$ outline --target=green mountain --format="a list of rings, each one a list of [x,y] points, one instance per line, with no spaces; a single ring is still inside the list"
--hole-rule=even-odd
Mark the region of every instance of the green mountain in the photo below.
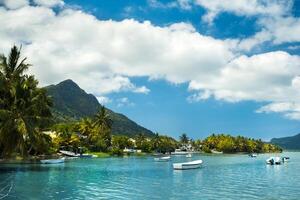
[[[274,144],[275,144],[283,148],[283,149],[296,150],[300,150],[300,133],[294,136],[278,138],[275,138],[271,139],[271,143]]]
[[[95,115],[101,106],[95,96],[88,94],[83,90],[74,82],[71,80],[65,80],[56,85],[51,85],[46,87],[47,92],[49,96],[51,96],[54,103],[52,111],[56,122],[63,122],[73,120],[77,120],[84,117],[89,117]],[[107,109],[113,121],[112,133],[117,135],[120,134],[129,136],[133,136],[142,133],[149,137],[153,136],[153,132],[139,125],[122,114],[116,113],[111,110]]]

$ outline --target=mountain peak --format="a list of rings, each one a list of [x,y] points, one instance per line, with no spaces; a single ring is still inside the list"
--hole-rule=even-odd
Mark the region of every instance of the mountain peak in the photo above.
[[[58,122],[65,121],[73,120],[77,120],[84,117],[91,117],[97,113],[101,106],[95,96],[87,93],[82,89],[71,79],[67,79],[57,84],[46,87],[48,95],[52,97],[54,104],[53,113]],[[142,133],[150,137],[154,134],[149,130],[137,124],[133,121],[129,119],[125,116],[121,114],[116,113],[108,109],[108,111],[111,116],[113,123],[112,130],[113,134],[122,134],[132,136]]]
[[[80,88],[74,81],[70,79],[65,79],[67,80],[61,81],[61,82],[56,85],[58,86],[64,86],[75,87]]]

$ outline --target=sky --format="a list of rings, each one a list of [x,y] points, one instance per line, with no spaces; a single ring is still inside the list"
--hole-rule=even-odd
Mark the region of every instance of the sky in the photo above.
[[[269,140],[274,137],[290,136],[300,132],[300,0],[112,0],[0,0],[0,52],[7,54],[13,44],[22,45],[22,53],[33,66],[29,72],[37,77],[41,86],[58,83],[66,79],[72,79],[84,90],[95,95],[100,103],[113,110],[124,114],[141,125],[155,132],[172,136],[176,138],[183,133],[195,139],[202,139],[213,133],[225,133]]]

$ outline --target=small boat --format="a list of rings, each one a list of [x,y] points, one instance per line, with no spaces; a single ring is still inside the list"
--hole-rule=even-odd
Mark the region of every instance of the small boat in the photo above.
[[[192,154],[190,153],[186,155],[187,158],[191,158],[192,156]]]
[[[186,155],[189,153],[187,151],[183,151],[179,149],[175,149],[175,152],[171,152],[171,155]]]
[[[282,157],[282,162],[288,162],[290,158],[288,157]]]
[[[221,151],[211,150],[211,153],[216,154],[223,154],[223,152]]]
[[[253,153],[249,154],[250,155],[248,156],[253,158],[259,156],[257,155],[258,154]]]
[[[271,157],[267,159],[266,162],[267,164],[274,165],[280,165],[282,161],[283,160],[279,157]]]
[[[47,159],[41,160],[39,161],[43,164],[53,164],[64,163],[65,159],[64,156],[63,158],[55,159]]]
[[[80,154],[76,154],[76,153],[70,151],[60,150],[59,152],[64,155],[66,156],[73,157],[80,157]]]
[[[170,156],[166,156],[164,157],[160,157],[154,158],[155,161],[159,161],[160,162],[164,161],[168,161],[172,158]]]
[[[201,160],[197,160],[193,161],[184,163],[175,163],[173,164],[173,168],[176,170],[194,169],[198,168],[202,165],[203,161]]]

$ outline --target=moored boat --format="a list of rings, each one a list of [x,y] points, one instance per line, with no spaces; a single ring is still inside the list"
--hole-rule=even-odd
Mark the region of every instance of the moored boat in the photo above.
[[[70,151],[60,150],[59,152],[64,155],[66,156],[73,157],[80,157],[80,154],[76,154],[76,153]]]
[[[153,159],[156,161],[160,161],[160,162],[164,161],[168,161],[172,158],[169,156],[166,156],[162,157],[158,157]]]
[[[282,162],[288,162],[290,158],[288,157],[282,157]]]
[[[203,162],[202,160],[196,160],[194,161],[182,163],[175,163],[173,164],[173,168],[176,170],[194,169],[201,167],[201,166]]]
[[[64,156],[63,158],[55,159],[47,159],[41,160],[39,161],[43,164],[53,164],[64,163],[65,159]]]
[[[192,154],[190,153],[186,155],[187,158],[191,158],[192,156]]]
[[[279,157],[271,157],[267,159],[266,162],[267,164],[274,165],[280,165],[282,163],[282,159]]]
[[[251,153],[250,155],[249,153],[249,157],[253,157],[253,158],[258,156],[259,155],[255,153]]]
[[[179,149],[176,149],[175,152],[171,152],[171,155],[186,155],[189,153],[187,151],[183,151]]]

